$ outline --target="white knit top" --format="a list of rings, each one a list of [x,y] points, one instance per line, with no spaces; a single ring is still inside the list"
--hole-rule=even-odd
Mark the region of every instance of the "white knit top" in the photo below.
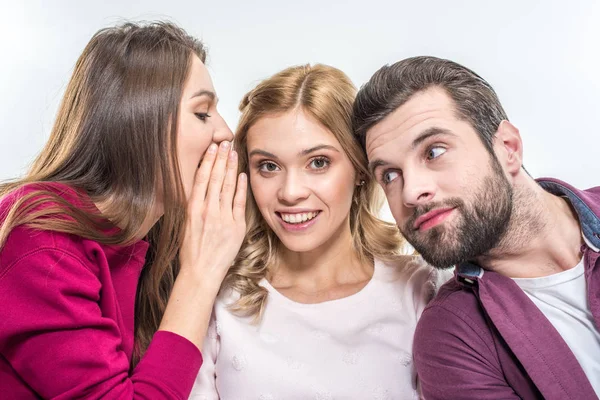
[[[418,398],[415,372],[412,361],[413,336],[417,320],[439,285],[451,276],[451,272],[438,272],[418,258],[405,256],[392,265],[375,260],[373,277],[362,290],[348,297],[316,304],[303,304],[295,302],[282,295],[265,280],[260,283],[270,292],[261,323],[254,325],[248,319],[235,316],[226,308],[236,297],[235,292],[221,293],[216,302],[202,353],[204,360],[190,398],[196,400],[220,399],[227,400],[268,400],[407,399]]]

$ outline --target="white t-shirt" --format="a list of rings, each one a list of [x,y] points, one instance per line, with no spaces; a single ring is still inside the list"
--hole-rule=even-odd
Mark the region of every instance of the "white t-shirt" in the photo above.
[[[543,313],[559,333],[572,351],[588,378],[597,395],[600,397],[600,334],[594,323],[588,302],[584,266],[583,258],[574,268],[548,276],[536,278],[512,278],[519,285],[533,302]]]
[[[437,271],[418,258],[406,256],[398,259],[397,265],[391,265],[375,260],[373,277],[365,287],[357,293],[348,297],[316,304],[297,303],[282,295],[265,280],[260,283],[270,292],[262,321],[257,325],[252,325],[247,318],[240,318],[228,311],[227,306],[236,298],[234,293],[220,295],[216,302],[202,353],[204,360],[190,398],[196,400],[220,399],[225,400],[274,400],[393,399],[406,399],[417,398],[415,373],[412,363],[413,334],[420,314],[439,286],[451,277],[452,271]]]

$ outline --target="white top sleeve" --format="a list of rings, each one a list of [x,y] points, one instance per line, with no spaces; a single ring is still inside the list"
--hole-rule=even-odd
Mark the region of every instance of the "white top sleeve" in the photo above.
[[[219,400],[219,397],[216,385],[216,379],[215,366],[219,351],[220,343],[218,324],[216,320],[214,312],[213,311],[204,343],[202,351],[203,362],[189,398],[191,400]]]

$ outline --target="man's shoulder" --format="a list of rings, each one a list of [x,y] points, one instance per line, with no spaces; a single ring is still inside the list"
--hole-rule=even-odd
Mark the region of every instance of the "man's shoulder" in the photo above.
[[[478,305],[478,301],[473,291],[465,288],[454,278],[452,278],[440,287],[438,293],[428,306],[427,309],[440,308],[457,308],[455,307],[463,308]]]
[[[416,370],[420,380],[423,393],[429,398],[437,399],[454,398],[495,398],[496,393],[489,389],[504,382],[503,373],[492,327],[486,321],[485,313],[472,289],[464,287],[454,279],[441,287],[437,295],[424,311],[415,331],[413,349]],[[469,395],[463,390],[469,386]],[[507,392],[513,392],[508,387]]]
[[[462,337],[475,335],[480,340],[487,342],[492,340],[492,335],[487,321],[485,316],[485,312],[473,290],[462,286],[455,278],[451,279],[442,286],[435,297],[428,305],[423,312],[416,329],[423,335],[422,338],[426,336],[434,336],[442,334],[447,334],[453,337]]]

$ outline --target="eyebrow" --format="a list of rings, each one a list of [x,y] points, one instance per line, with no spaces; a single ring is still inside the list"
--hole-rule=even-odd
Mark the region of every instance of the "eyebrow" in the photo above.
[[[437,127],[431,127],[420,133],[418,137],[414,139],[411,145],[412,150],[416,149],[418,146],[429,138],[433,136],[451,136],[456,137],[456,135],[450,131],[446,129]]]
[[[193,94],[190,98],[191,99],[196,97],[205,96],[209,97],[211,99],[210,100],[214,101],[216,99],[216,95],[215,92],[208,90],[204,89],[201,89]]]
[[[279,158],[275,155],[266,151],[258,149],[254,150],[249,153],[249,158],[250,158],[255,155],[261,155],[270,158],[276,159]]]
[[[339,153],[339,150],[333,146],[329,145],[318,145],[307,149],[303,150],[298,153],[299,156],[305,156],[320,150],[324,150],[325,149],[335,151]],[[249,158],[255,155],[260,155],[274,159],[278,159],[278,157],[271,153],[264,150],[257,149],[249,152]]]
[[[375,170],[383,166],[389,165],[389,163],[380,159],[376,159],[368,163],[368,169],[372,176],[376,175],[375,174]]]
[[[326,149],[335,151],[339,153],[339,150],[333,146],[329,145],[318,145],[311,148],[303,150],[298,154],[304,156],[305,156],[312,153],[317,151]]]
[[[456,137],[456,135],[450,131],[446,129],[437,127],[431,127],[420,133],[413,141],[411,145],[411,149],[414,150],[425,141],[430,138],[436,136],[451,136]],[[376,159],[370,162],[369,161],[368,169],[373,176],[376,169],[390,164],[390,163],[380,159]]]

